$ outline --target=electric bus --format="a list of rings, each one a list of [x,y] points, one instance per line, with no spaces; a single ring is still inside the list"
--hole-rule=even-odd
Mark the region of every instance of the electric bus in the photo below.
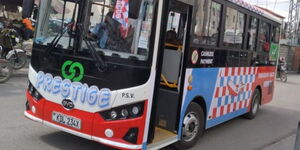
[[[275,76],[279,47],[281,17],[269,11],[264,10],[240,0],[41,0],[39,4],[39,11],[29,73],[29,84],[26,94],[27,98],[26,107],[24,114],[27,118],[53,128],[118,149],[159,149],[173,144],[181,149],[186,149],[192,147],[206,130],[236,117],[243,116],[249,119],[255,118],[260,106],[271,101],[274,94]]]

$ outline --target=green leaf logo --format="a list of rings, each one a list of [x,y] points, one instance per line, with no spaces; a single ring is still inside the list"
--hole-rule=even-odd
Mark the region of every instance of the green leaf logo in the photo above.
[[[65,79],[73,80],[71,81],[76,82],[77,82],[81,81],[84,75],[84,69],[82,64],[78,62],[74,62],[69,60],[70,61],[67,61],[63,64],[61,69],[62,75]],[[79,71],[79,73],[76,72]],[[68,71],[67,69],[68,67]]]

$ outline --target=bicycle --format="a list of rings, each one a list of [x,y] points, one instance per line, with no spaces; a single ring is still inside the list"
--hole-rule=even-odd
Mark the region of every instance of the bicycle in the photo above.
[[[21,49],[16,49],[15,47],[19,42],[20,44],[20,38],[18,38],[18,34],[16,30],[14,29],[3,29],[1,32],[2,44],[0,47],[0,54],[7,60],[11,63],[12,67],[14,70],[18,70],[24,67],[27,63],[27,58],[26,51],[25,51]]]

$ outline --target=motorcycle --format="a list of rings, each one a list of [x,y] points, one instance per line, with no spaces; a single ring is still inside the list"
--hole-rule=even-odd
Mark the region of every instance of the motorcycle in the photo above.
[[[287,71],[286,64],[282,63],[280,63],[277,70],[277,76],[275,77],[279,78],[282,82],[287,82]]]
[[[11,66],[10,62],[8,62],[8,61],[4,59],[0,59],[0,83],[3,83],[7,81],[12,76],[13,68]]]
[[[2,32],[1,37],[2,35],[2,43],[6,43],[4,44],[6,48],[3,46],[0,47],[0,54],[7,60],[11,63],[12,67],[14,70],[18,70],[24,67],[27,63],[27,58],[26,51],[24,50],[15,48],[16,45],[20,43],[20,38],[18,38],[18,34],[16,30],[14,29],[5,29],[0,32]],[[8,47],[10,48],[7,48]]]

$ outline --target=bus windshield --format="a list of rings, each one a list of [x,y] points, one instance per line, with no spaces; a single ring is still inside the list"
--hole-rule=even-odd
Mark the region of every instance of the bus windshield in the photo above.
[[[96,50],[105,56],[113,57],[117,57],[123,59],[129,59],[141,61],[147,61],[149,54],[149,41],[151,30],[151,26],[153,14],[153,4],[152,0],[94,0],[91,6],[90,10],[90,14],[88,19],[88,23],[85,27],[88,31],[84,38],[88,40]],[[83,51],[89,47],[83,41],[82,48]]]
[[[40,5],[40,9],[45,11],[40,11],[39,18],[39,22],[36,35],[35,43],[39,45],[51,45],[58,35],[60,37],[55,47],[66,49],[74,50],[75,44],[79,44],[79,51],[89,53],[90,45],[96,50],[98,54],[108,57],[115,57],[123,59],[139,61],[143,62],[148,61],[149,53],[149,45],[153,15],[153,0],[93,0],[89,1],[89,5],[77,6],[74,0],[43,0]],[[76,25],[83,25],[83,30],[79,31]],[[77,34],[84,37],[82,38],[75,38]],[[81,14],[86,12],[88,15]],[[78,40],[85,40],[82,42]],[[82,20],[79,22],[76,20]]]
[[[51,44],[53,40],[59,36],[61,34],[62,34],[57,46],[64,49],[70,49],[72,46],[74,42],[74,37],[70,32],[72,29],[70,31],[66,32],[67,27],[68,28],[72,28],[69,26],[72,22],[76,22],[78,14],[78,5],[75,3],[70,1],[56,0],[43,0],[40,4],[40,9],[44,11],[39,12],[39,21],[36,33],[36,36],[35,43],[41,45],[47,45]]]

